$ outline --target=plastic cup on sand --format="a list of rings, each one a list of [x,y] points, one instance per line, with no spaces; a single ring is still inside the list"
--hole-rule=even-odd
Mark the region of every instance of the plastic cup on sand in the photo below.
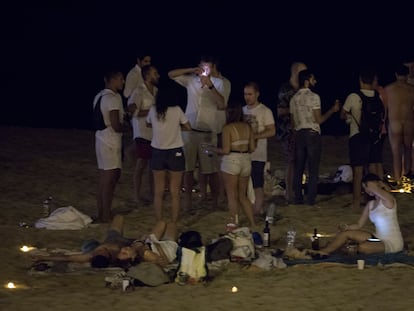
[[[358,260],[357,261],[358,269],[361,270],[363,270],[365,265],[365,260],[360,259]]]

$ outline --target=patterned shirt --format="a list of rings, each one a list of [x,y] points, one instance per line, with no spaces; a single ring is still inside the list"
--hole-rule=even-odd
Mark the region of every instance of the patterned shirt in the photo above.
[[[312,110],[321,109],[321,103],[319,95],[313,92],[308,88],[302,88],[293,96],[290,102],[290,112],[292,115],[295,126],[296,131],[303,129],[310,129],[321,133],[320,126],[316,121]]]

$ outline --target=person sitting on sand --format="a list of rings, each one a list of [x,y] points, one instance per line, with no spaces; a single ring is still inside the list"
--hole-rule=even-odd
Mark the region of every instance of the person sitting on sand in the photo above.
[[[169,238],[175,239],[176,235],[176,230],[175,226],[168,226],[164,223],[157,223],[147,240],[148,244],[144,243],[135,239],[123,237],[124,215],[117,214],[114,217],[108,230],[106,237],[101,244],[95,240],[89,241],[89,250],[81,254],[61,255],[33,255],[32,260],[36,263],[47,261],[58,262],[89,263],[94,268],[106,268],[110,266],[119,266],[123,267],[139,263],[141,261],[147,261],[156,263],[164,267],[171,259],[172,253],[175,256],[176,247],[174,250],[174,241],[158,241],[162,236],[166,240]],[[157,244],[162,245],[154,251],[150,249],[148,245]],[[134,252],[128,253],[129,248],[134,249]],[[159,254],[166,254],[166,256]]]
[[[389,189],[377,175],[369,173],[362,180],[362,185],[366,193],[375,198],[367,203],[362,213],[358,223],[350,225],[340,225],[340,231],[335,237],[333,241],[316,253],[323,255],[327,255],[338,250],[344,246],[349,242],[353,242],[357,243],[357,252],[362,254],[383,253],[395,253],[401,251],[404,245],[397,216],[397,206],[395,198],[389,191]],[[376,231],[374,234],[362,229],[369,218],[375,226]]]

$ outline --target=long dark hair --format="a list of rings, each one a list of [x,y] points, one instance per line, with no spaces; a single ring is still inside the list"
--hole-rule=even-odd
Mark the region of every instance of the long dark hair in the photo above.
[[[155,106],[158,120],[163,121],[165,120],[166,116],[166,112],[169,107],[178,106],[179,106],[179,102],[180,98],[174,88],[166,85],[159,89],[158,93],[156,97]]]
[[[156,98],[155,106],[158,120],[162,121],[165,120],[166,112],[169,106],[168,102],[172,100],[173,99],[169,99],[165,89],[161,89],[163,90],[159,90],[157,95]]]
[[[226,122],[227,124],[237,122],[243,121],[243,116],[242,103],[238,100],[234,99],[230,99],[228,103],[228,106],[226,110]]]

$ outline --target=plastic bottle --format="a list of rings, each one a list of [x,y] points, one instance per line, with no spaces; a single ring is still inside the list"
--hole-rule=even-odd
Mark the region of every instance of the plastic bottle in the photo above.
[[[290,227],[287,232],[286,238],[287,244],[287,248],[293,248],[295,243],[296,233],[295,229],[292,227]]]
[[[273,224],[274,218],[275,209],[276,207],[274,203],[271,203],[268,208],[267,211],[265,221],[269,223],[269,224]]]
[[[50,214],[50,210],[49,199],[47,199],[43,201],[43,211],[42,213],[45,218],[49,216]]]
[[[263,247],[270,247],[270,232],[269,223],[267,220],[265,223],[265,226],[263,230]]]
[[[317,228],[314,228],[314,233],[311,240],[312,240],[312,245],[311,243],[312,249],[313,250],[319,250],[319,237],[317,233]]]

